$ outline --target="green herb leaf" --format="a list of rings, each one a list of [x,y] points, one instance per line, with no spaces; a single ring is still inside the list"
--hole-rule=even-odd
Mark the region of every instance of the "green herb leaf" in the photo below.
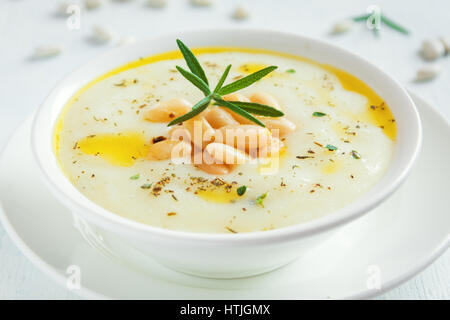
[[[196,105],[193,106],[191,111],[171,121],[167,126],[170,126],[183,122],[192,118],[204,111],[208,106],[211,100],[211,96],[209,94],[208,96],[199,101]]]
[[[380,18],[383,23],[389,27],[397,31],[406,35],[409,35],[410,32],[408,30],[401,26],[396,23],[389,18],[382,14]]]
[[[196,75],[178,66],[176,66],[177,70],[189,81],[202,91],[205,95],[206,96],[210,94],[211,93],[209,88],[207,84],[200,78]]]
[[[330,151],[334,151],[337,150],[337,147],[333,145],[328,144],[324,147],[326,148]]]
[[[244,185],[238,188],[237,189],[237,194],[240,196],[244,195],[247,189],[248,188]]]
[[[229,65],[228,65],[226,69],[222,75],[214,90],[214,93],[218,93],[216,92],[221,89],[224,82],[225,81],[232,66],[231,64]]]
[[[177,39],[176,41],[179,48],[182,53],[185,60],[188,66],[192,73],[199,77],[201,79],[208,85],[208,81],[204,71],[199,62],[195,56],[192,52],[181,40]]]
[[[266,197],[267,196],[267,192],[261,195],[256,198],[256,203],[261,206],[264,207],[264,203],[263,201]]]
[[[361,159],[361,156],[357,151],[353,150],[352,149],[351,154],[354,159]]]
[[[136,174],[130,177],[131,180],[135,180],[139,179],[140,175],[141,174]]]
[[[233,104],[222,99],[221,98],[220,96],[214,95],[213,97],[215,101],[219,103],[220,106],[225,107],[238,114],[261,126],[264,127],[266,125],[259,120],[246,111],[239,107]]]
[[[221,88],[217,93],[221,95],[226,95],[247,87],[259,80],[277,68],[276,66],[270,66],[265,68],[247,76],[229,84]]]
[[[296,70],[294,69],[288,69],[287,68],[286,73],[296,73]]]
[[[314,112],[312,115],[316,117],[322,117],[326,115],[326,113],[318,112]]]
[[[147,183],[142,185],[141,184],[140,188],[145,189],[150,189],[152,185],[152,183]]]
[[[257,103],[248,102],[234,101],[228,101],[231,103],[241,108],[250,113],[258,115],[273,117],[280,117],[284,115],[285,114],[281,111],[277,109],[270,106]]]
[[[390,28],[406,35],[409,35],[410,31],[405,28],[401,26],[389,18],[382,14],[381,13],[380,20],[380,21]],[[363,14],[365,15],[357,16],[352,18],[353,21],[356,22],[366,21],[373,14]],[[379,31],[380,30],[372,29],[372,30],[375,36],[379,36]]]
[[[351,19],[355,22],[365,21],[372,15],[370,14],[365,14],[363,15],[354,17]]]

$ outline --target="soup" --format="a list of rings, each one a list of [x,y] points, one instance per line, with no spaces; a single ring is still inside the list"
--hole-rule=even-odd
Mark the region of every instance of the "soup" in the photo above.
[[[93,202],[123,217],[156,227],[193,232],[232,233],[263,231],[284,227],[316,219],[346,206],[366,192],[381,179],[389,165],[395,148],[396,127],[395,120],[389,108],[375,92],[360,80],[339,69],[295,56],[255,49],[229,48],[201,48],[194,51],[213,89],[228,65],[232,65],[225,85],[271,65],[279,67],[250,86],[222,98],[227,101],[244,101],[261,103],[282,111],[283,116],[274,118],[255,115],[264,125],[265,129],[216,103],[210,103],[205,110],[194,118],[169,127],[168,122],[188,112],[194,104],[204,98],[203,94],[181,75],[175,65],[186,66],[180,52],[171,52],[138,60],[111,71],[88,84],[73,96],[62,111],[55,129],[55,152],[63,171],[77,189]],[[241,128],[259,136],[254,149],[246,142],[243,147],[218,139],[215,134]],[[192,132],[188,124],[195,120],[205,132],[211,131],[213,136],[196,143],[193,139],[181,142],[171,136],[177,128]],[[214,155],[231,153],[236,163],[206,164],[194,161],[194,156],[206,151]],[[182,146],[179,158],[173,158],[174,145]],[[262,136],[269,138],[263,143]]]

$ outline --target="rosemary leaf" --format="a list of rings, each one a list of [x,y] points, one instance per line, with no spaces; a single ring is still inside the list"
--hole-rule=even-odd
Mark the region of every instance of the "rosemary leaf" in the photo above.
[[[228,65],[226,69],[222,75],[214,90],[214,93],[216,93],[221,89],[224,82],[225,81],[232,66],[231,64],[229,65]]]
[[[276,67],[278,66],[270,66],[265,68],[247,76],[229,84],[221,88],[217,93],[221,95],[226,95],[247,87],[259,80],[268,74],[278,68]]]
[[[179,48],[182,53],[185,60],[188,66],[192,73],[199,77],[201,79],[208,85],[208,81],[204,71],[199,62],[195,56],[192,52],[181,40],[177,39],[176,41]]]
[[[176,66],[177,69],[184,77],[198,88],[207,96],[211,93],[209,88],[207,84],[200,78],[196,75],[178,66]]]
[[[389,27],[397,31],[406,35],[409,35],[409,31],[403,27],[399,25],[393,21],[389,18],[382,14],[380,18],[383,23]]]
[[[254,117],[249,113],[241,108],[227,101],[223,100],[220,96],[216,95],[213,96],[214,99],[220,106],[225,107],[238,114],[261,126],[265,128],[265,124],[261,122],[261,121]]]
[[[191,111],[171,121],[167,126],[170,126],[183,122],[192,118],[204,111],[208,106],[211,100],[211,96],[209,95],[208,95],[197,103],[197,104],[193,106]]]
[[[372,14],[365,14],[363,15],[354,17],[351,19],[355,22],[358,22],[367,20],[371,15]]]
[[[277,109],[270,106],[257,103],[248,102],[234,101],[228,101],[231,103],[243,109],[248,112],[253,114],[271,117],[280,117],[284,115],[285,114],[281,111]]]

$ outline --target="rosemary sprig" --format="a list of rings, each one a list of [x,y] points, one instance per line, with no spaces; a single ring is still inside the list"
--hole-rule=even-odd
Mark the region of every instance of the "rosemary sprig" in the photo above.
[[[397,31],[406,35],[409,35],[410,32],[405,28],[401,26],[383,14],[380,14],[380,22],[392,29]],[[351,18],[354,22],[359,22],[366,21],[373,15],[371,14],[366,14],[362,15]],[[379,30],[375,28],[371,29],[373,30],[375,36],[379,36]]]
[[[409,31],[403,27],[399,25],[393,21],[389,18],[384,15],[381,15],[380,20],[386,25],[393,29],[406,35],[409,35]]]
[[[178,47],[182,53],[190,72],[177,65],[176,67],[180,74],[204,93],[205,97],[194,105],[191,111],[171,121],[167,126],[171,126],[183,122],[196,116],[205,110],[213,99],[219,107],[224,107],[242,116],[265,128],[265,124],[251,114],[269,117],[280,117],[284,115],[281,111],[267,105],[255,103],[234,101],[227,101],[223,100],[222,96],[232,93],[249,86],[262,78],[277,68],[276,66],[270,66],[224,86],[223,85],[231,68],[229,64],[221,77],[214,90],[211,92],[204,70],[195,56],[192,52],[181,40],[177,40]]]
[[[208,81],[204,71],[195,56],[192,52],[181,40],[177,39],[176,41],[179,48],[182,53],[185,60],[191,72],[198,76],[200,78],[208,85]]]

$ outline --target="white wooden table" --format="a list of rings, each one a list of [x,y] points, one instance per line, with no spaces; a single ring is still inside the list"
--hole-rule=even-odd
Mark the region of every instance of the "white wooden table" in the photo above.
[[[81,29],[70,31],[67,27],[65,18],[56,17],[54,13],[59,2],[54,0],[0,0],[0,147],[4,145],[12,132],[43,100],[54,85],[66,74],[93,57],[107,50],[111,45],[92,45],[87,39],[92,25],[99,24],[109,27],[121,35],[131,35],[141,39],[165,32],[189,29],[229,26],[258,27],[290,31],[323,38],[359,53],[396,77],[410,89],[429,101],[450,120],[450,58],[440,60],[444,70],[437,80],[427,83],[419,84],[412,82],[416,69],[424,63],[416,53],[423,39],[450,35],[450,21],[447,16],[450,11],[450,1],[444,0],[410,1],[399,1],[377,0],[378,4],[385,13],[411,30],[412,34],[408,37],[384,28],[380,37],[376,38],[361,24],[349,33],[336,37],[326,35],[336,20],[365,13],[367,8],[372,4],[371,0],[310,1],[282,0],[216,0],[214,6],[207,8],[194,8],[189,5],[189,0],[168,0],[168,7],[158,10],[145,7],[144,0],[133,0],[123,3],[111,1],[105,6],[93,12],[81,11]],[[75,295],[58,286],[27,261],[10,240],[0,225],[0,299],[78,299]],[[380,299],[450,299],[450,251],[444,255],[419,275],[397,288],[381,296]],[[31,61],[29,57],[34,47],[45,43],[63,45],[65,50],[61,56],[42,61]],[[231,19],[231,13],[237,4],[241,4],[250,10],[251,19],[239,22]]]

